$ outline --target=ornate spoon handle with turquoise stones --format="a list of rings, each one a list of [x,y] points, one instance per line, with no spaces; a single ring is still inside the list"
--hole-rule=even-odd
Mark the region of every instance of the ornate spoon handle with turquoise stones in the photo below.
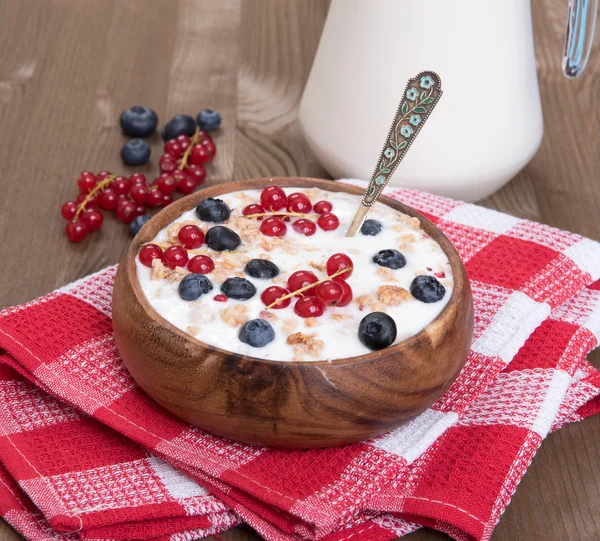
[[[433,71],[423,71],[408,81],[372,176],[360,206],[346,234],[347,238],[355,236],[361,228],[372,206],[376,201],[428,118],[442,95],[441,78]]]

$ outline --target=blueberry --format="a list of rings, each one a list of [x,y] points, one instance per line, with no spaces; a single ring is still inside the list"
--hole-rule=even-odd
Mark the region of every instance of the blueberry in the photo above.
[[[220,199],[209,198],[202,201],[196,208],[196,214],[200,220],[208,222],[218,223],[222,223],[228,220],[231,214],[231,210],[225,202]]]
[[[268,260],[258,259],[253,259],[248,262],[245,267],[245,273],[252,277],[259,279],[271,279],[275,277],[280,273],[279,268],[275,264]]]
[[[194,301],[196,300],[213,289],[213,286],[210,280],[203,274],[190,274],[185,276],[179,284],[178,291],[179,295],[183,300],[190,301]]]
[[[390,316],[383,312],[374,312],[365,316],[360,322],[358,330],[358,336],[361,342],[367,347],[372,350],[378,350],[383,349],[391,345],[395,341],[397,334],[397,330],[395,322]]]
[[[374,236],[378,235],[381,231],[383,227],[381,222],[371,219],[367,219],[363,224],[361,228],[361,234],[368,236]]]
[[[184,134],[190,136],[194,134],[196,130],[196,121],[189,115],[175,115],[164,127],[161,133],[162,139],[165,141],[173,139],[180,135]]]
[[[253,297],[256,293],[256,287],[248,280],[244,278],[234,277],[225,280],[221,286],[221,291],[230,298],[237,300],[247,300]]]
[[[151,154],[151,147],[146,141],[138,138],[130,140],[123,145],[120,152],[121,158],[125,165],[142,165],[147,163]]]
[[[120,124],[124,134],[130,137],[143,138],[151,136],[156,129],[158,122],[158,116],[154,111],[147,107],[136,105],[122,112],[120,118]]]
[[[151,219],[151,215],[142,215],[137,217],[131,222],[129,230],[130,236],[134,237],[139,231],[143,226],[146,223]]]
[[[373,262],[380,266],[385,267],[396,270],[405,266],[406,264],[406,260],[402,253],[396,250],[392,249],[388,249],[379,251],[373,258]]]
[[[224,226],[214,226],[207,231],[205,239],[207,246],[212,249],[219,252],[226,251],[235,251],[241,243],[239,235],[230,229]]]
[[[432,303],[441,300],[444,296],[446,291],[444,286],[433,276],[426,275],[419,275],[413,279],[410,288],[411,294],[417,299],[425,303]]]
[[[241,328],[238,335],[240,341],[245,343],[253,347],[263,347],[275,339],[275,335],[274,330],[268,321],[261,319],[254,319],[245,323]]]
[[[221,118],[220,114],[216,111],[209,109],[203,109],[198,113],[197,118],[197,123],[201,130],[206,131],[211,131],[215,130],[220,127],[221,122]]]

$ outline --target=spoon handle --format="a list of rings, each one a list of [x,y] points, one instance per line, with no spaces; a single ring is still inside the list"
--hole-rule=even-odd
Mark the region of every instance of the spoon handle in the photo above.
[[[372,206],[378,198],[399,164],[404,157],[442,95],[441,78],[433,71],[423,71],[408,81],[371,178],[358,210],[346,234],[347,237],[355,236],[362,226]]]

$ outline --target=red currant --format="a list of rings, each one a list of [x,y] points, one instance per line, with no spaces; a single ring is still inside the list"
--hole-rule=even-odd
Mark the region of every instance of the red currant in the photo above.
[[[188,148],[191,143],[191,140],[189,136],[184,134],[178,135],[175,139],[180,145],[182,149],[182,153],[183,152]]]
[[[300,192],[296,192],[287,196],[286,208],[290,212],[305,214],[311,211],[312,205],[309,198],[304,194]]]
[[[187,177],[186,173],[184,171],[176,170],[170,175],[173,179],[175,186],[176,189],[182,181]]]
[[[158,207],[162,205],[163,199],[163,193],[159,189],[155,188],[149,191],[147,200],[147,204],[152,207]]]
[[[130,196],[132,200],[136,203],[144,204],[147,202],[148,196],[149,191],[146,185],[140,184],[131,187],[130,192]]]
[[[144,204],[139,203],[135,205],[135,213],[136,217],[139,216],[144,215],[146,212],[146,208]]]
[[[125,223],[131,223],[136,216],[136,206],[132,201],[124,200],[117,204],[116,215],[119,220]]]
[[[117,196],[117,206],[123,202],[124,201],[131,201],[131,200],[128,194],[122,194]]]
[[[199,131],[198,134],[198,140],[200,143],[204,143],[208,141],[212,142],[213,140],[212,136],[207,132],[203,131]]]
[[[318,317],[324,313],[325,309],[325,305],[319,300],[313,297],[306,297],[298,300],[294,307],[294,312],[299,316],[303,318]]]
[[[185,268],[188,262],[188,255],[186,250],[182,246],[176,245],[177,246],[172,246],[166,249],[164,253],[164,264],[171,269],[175,269],[177,266]]]
[[[318,282],[318,279],[316,275],[310,271],[302,270],[292,273],[288,279],[287,286],[290,291],[294,292],[307,286]],[[312,287],[295,296],[303,296],[312,297],[316,295],[316,288]]]
[[[218,294],[213,297],[213,299],[214,301],[219,302],[225,302],[229,299],[228,298],[225,294]],[[189,264],[188,267],[189,269]]]
[[[160,191],[165,194],[169,194],[173,192],[176,187],[176,183],[175,179],[172,174],[163,173],[156,179],[156,184]]]
[[[315,204],[313,208],[314,208],[315,213],[319,214],[323,214],[330,213],[332,209],[332,205],[329,201],[325,201],[323,200],[316,203]]]
[[[162,172],[171,173],[177,169],[177,164],[173,157],[168,154],[163,154],[159,160],[159,168]]]
[[[78,206],[76,202],[72,201],[67,201],[62,205],[61,210],[61,214],[64,219],[69,221],[73,219],[77,211]]]
[[[329,258],[326,264],[326,269],[328,276],[330,276],[341,270],[346,269],[351,269],[345,272],[334,278],[334,280],[341,281],[345,281],[352,275],[353,271],[353,263],[351,259],[346,254],[340,253],[336,253]]]
[[[89,210],[85,212],[81,215],[82,219],[86,226],[89,232],[94,232],[98,230],[101,226],[103,222],[103,216],[101,212],[95,209],[93,210]]]
[[[80,175],[78,181],[78,187],[82,193],[88,193],[96,186],[97,180],[94,174],[87,171],[83,171]]]
[[[164,152],[171,157],[176,160],[180,158],[184,150],[182,148],[179,142],[175,139],[172,139],[164,143]]]
[[[316,223],[324,230],[328,231],[336,230],[339,225],[339,221],[338,217],[334,214],[330,213],[320,215]]]
[[[211,273],[214,269],[214,261],[209,257],[205,255],[196,255],[189,260],[188,266],[188,270],[193,273],[206,274]]]
[[[99,182],[104,180],[111,175],[111,173],[107,171],[100,171],[96,176],[97,181]]]
[[[278,237],[284,236],[287,230],[287,226],[285,224],[280,218],[274,217],[270,217],[263,221],[260,227],[260,231],[267,236]]]
[[[267,186],[261,193],[260,198],[260,202],[263,208],[271,212],[284,209],[286,205],[287,199],[286,195],[282,188],[278,186]]]
[[[202,141],[202,143],[208,150],[211,156],[214,158],[216,154],[216,146],[211,138],[210,140],[206,139],[208,140]]]
[[[162,261],[164,256],[163,251],[158,245],[154,244],[147,244],[140,249],[139,255],[139,259],[142,264],[148,267],[152,267],[152,261],[155,259],[159,259]]]
[[[160,205],[161,207],[165,207],[167,206],[173,202],[173,195],[171,194],[163,194],[162,196],[162,200]]]
[[[261,299],[265,306],[269,306],[276,301],[282,297],[291,293],[286,289],[279,286],[270,286],[265,289],[261,295]],[[289,306],[291,302],[291,298],[287,298],[270,307],[276,309],[281,309],[285,308]]]
[[[140,172],[135,172],[137,173],[132,174],[129,179],[130,182],[130,186],[133,186],[141,184],[145,185],[147,184],[147,180],[145,175],[144,174]]]
[[[122,176],[118,176],[111,182],[110,187],[114,192],[117,196],[128,193],[130,188],[130,184],[129,180]]]
[[[107,210],[114,210],[117,205],[117,196],[112,189],[108,188],[101,193],[99,199],[99,204],[102,209]]]
[[[203,231],[199,227],[195,225],[185,225],[179,230],[178,234],[178,238],[181,243],[185,248],[190,249],[196,249],[203,245],[205,236]]]
[[[198,185],[194,178],[186,175],[179,183],[177,186],[178,191],[183,194],[186,195],[194,192]]]
[[[84,222],[80,221],[71,221],[66,226],[66,234],[69,240],[73,242],[80,242],[86,238],[88,234],[87,227]]]
[[[193,164],[189,164],[184,170],[185,174],[190,177],[195,179],[198,186],[203,183],[206,177],[206,171],[204,167],[199,165]]]
[[[337,304],[338,307],[343,307],[348,305],[352,301],[353,297],[353,292],[351,286],[346,282],[341,280],[336,282],[342,287],[343,291],[343,295],[341,300]]]
[[[306,236],[312,236],[316,231],[316,227],[315,223],[308,219],[303,218],[296,221],[292,224],[293,229],[297,232]]]
[[[265,212],[264,208],[260,205],[256,204],[250,204],[244,208],[242,212],[244,216],[247,216],[255,214],[264,214]],[[256,219],[260,221],[261,221],[265,218],[262,216],[257,216]]]
[[[326,306],[336,306],[343,299],[344,293],[342,286],[339,283],[332,280],[327,280],[316,286],[316,297]]]
[[[192,164],[200,165],[204,165],[208,163],[212,160],[213,156],[208,148],[203,144],[197,144],[193,146],[189,156],[189,159]]]

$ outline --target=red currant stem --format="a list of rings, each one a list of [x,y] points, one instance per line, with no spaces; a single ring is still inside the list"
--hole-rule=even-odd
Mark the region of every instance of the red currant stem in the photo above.
[[[336,277],[344,273],[353,270],[350,268],[344,268],[325,278],[285,295],[284,295],[266,307],[265,310],[268,310],[282,301],[286,300],[295,296],[300,293],[317,286],[322,283],[326,281],[331,280]]]
[[[86,196],[82,202],[78,205],[76,213],[74,217],[74,221],[77,220],[82,211],[84,210],[88,202],[100,191],[107,187],[116,177],[115,175],[108,175],[105,179],[97,183],[94,187]]]
[[[178,168],[179,171],[183,171],[188,164],[189,154],[190,156],[193,146],[199,142],[199,138],[200,132],[199,128],[196,128],[195,134],[191,137],[189,146],[187,147],[182,156]]]
[[[292,216],[305,218],[308,217],[314,218],[320,216],[319,214],[305,214],[294,212],[267,212],[263,213],[259,213],[246,215],[242,215],[242,217],[247,218],[261,217],[270,216]]]

